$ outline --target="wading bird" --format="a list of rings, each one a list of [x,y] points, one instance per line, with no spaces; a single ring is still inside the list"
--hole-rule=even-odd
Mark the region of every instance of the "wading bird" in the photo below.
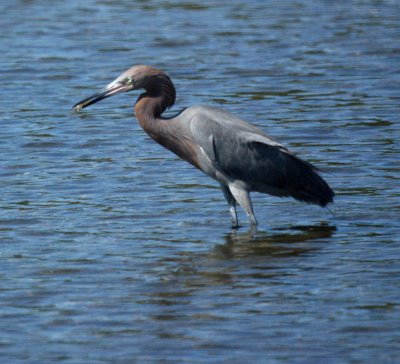
[[[150,66],[136,65],[126,71],[100,91],[74,105],[74,110],[78,111],[103,99],[119,93],[139,89],[146,90],[139,96],[134,108],[135,114],[141,126],[150,137],[163,146],[219,182],[223,193],[230,207],[233,227],[238,227],[236,208],[236,202],[243,208],[253,226],[257,225],[249,193],[255,191],[281,197],[290,196],[298,200],[324,207],[333,200],[334,193],[328,185],[317,173],[317,168],[293,154],[258,128],[223,110],[208,106],[198,106],[188,107],[173,117],[168,118],[162,117],[162,113],[174,104],[176,95],[175,88],[170,78],[163,72]]]

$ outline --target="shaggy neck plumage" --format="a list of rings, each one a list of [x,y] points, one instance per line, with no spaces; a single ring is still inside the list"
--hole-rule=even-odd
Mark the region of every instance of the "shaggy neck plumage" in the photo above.
[[[155,119],[159,118],[163,112],[174,104],[176,95],[175,87],[169,77],[165,74],[160,72],[159,74],[151,76],[149,78],[144,86],[146,92],[140,95],[136,103],[135,108],[136,113],[146,118],[150,117]]]

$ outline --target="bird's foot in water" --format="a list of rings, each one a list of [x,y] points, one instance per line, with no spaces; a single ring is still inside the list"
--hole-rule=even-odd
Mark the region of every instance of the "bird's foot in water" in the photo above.
[[[238,230],[241,226],[236,222],[237,223],[232,222],[231,229],[234,230]]]

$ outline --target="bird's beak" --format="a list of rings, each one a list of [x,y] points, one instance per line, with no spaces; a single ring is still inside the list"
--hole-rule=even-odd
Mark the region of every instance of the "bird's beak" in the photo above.
[[[134,88],[131,84],[127,84],[115,81],[104,88],[98,92],[82,100],[74,105],[73,108],[75,111],[79,111],[84,108],[110,96],[115,95],[115,94],[132,90]]]

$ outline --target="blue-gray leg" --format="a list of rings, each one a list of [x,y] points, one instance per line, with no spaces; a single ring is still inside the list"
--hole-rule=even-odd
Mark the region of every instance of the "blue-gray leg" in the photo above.
[[[221,184],[221,188],[225,198],[228,203],[230,207],[229,209],[231,214],[232,222],[232,226],[233,228],[237,228],[238,226],[238,222],[236,208],[236,201],[229,189],[228,186]]]
[[[245,211],[248,217],[250,222],[253,226],[257,226],[257,221],[254,214],[250,197],[249,192],[243,189],[238,188],[233,185],[229,185],[229,189],[234,198],[240,205]]]

